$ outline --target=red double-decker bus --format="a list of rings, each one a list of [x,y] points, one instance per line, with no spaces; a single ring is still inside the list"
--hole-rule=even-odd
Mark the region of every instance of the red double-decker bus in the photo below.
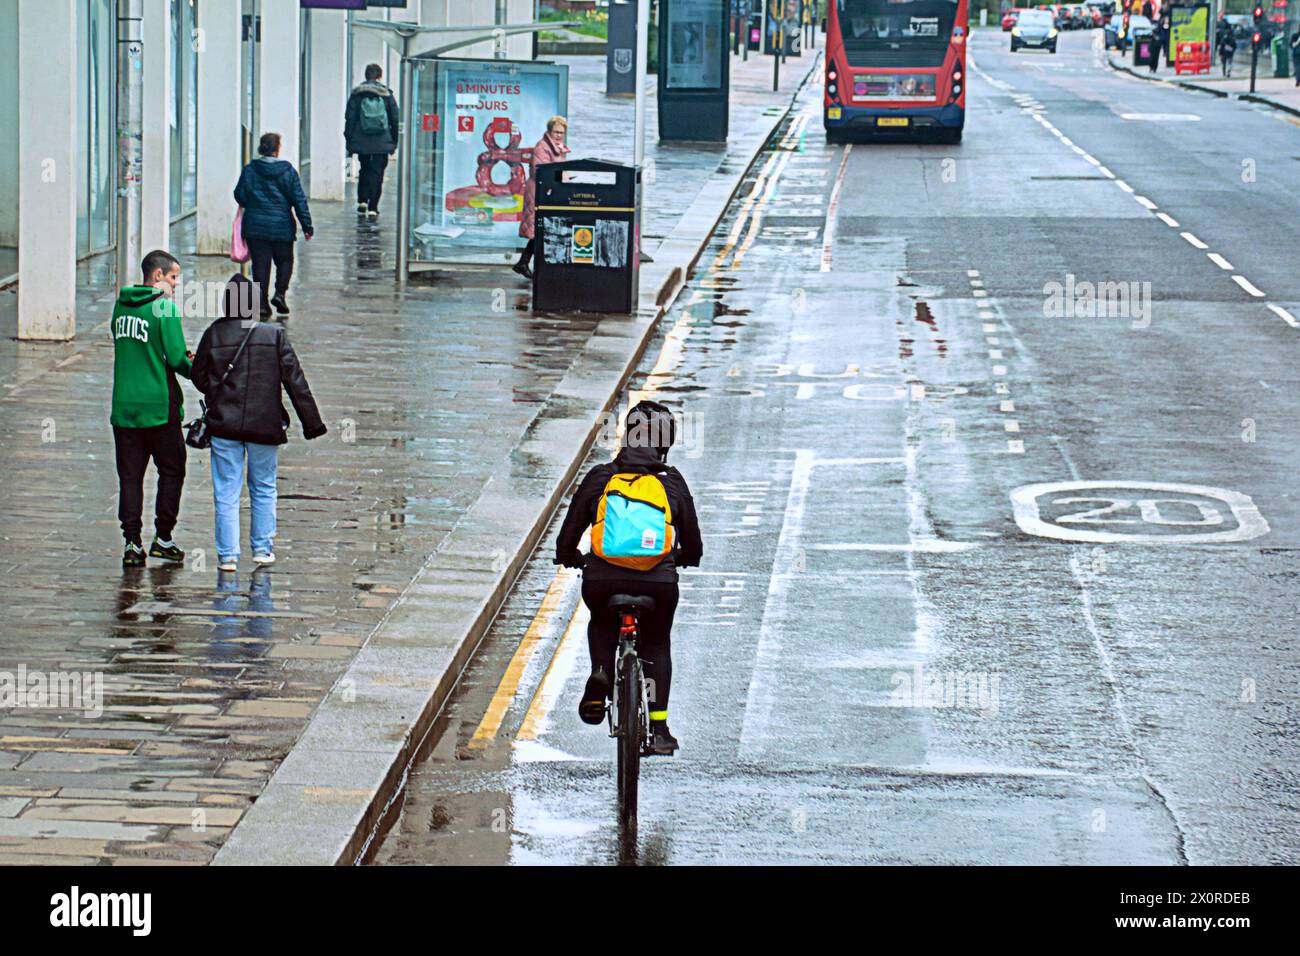
[[[854,132],[885,132],[911,129],[935,131],[948,142],[960,142],[964,126],[966,73],[966,48],[968,37],[968,0],[829,0],[827,15],[826,68],[824,123],[828,141],[840,141]]]

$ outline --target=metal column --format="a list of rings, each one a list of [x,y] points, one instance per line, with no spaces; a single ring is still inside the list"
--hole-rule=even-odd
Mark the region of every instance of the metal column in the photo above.
[[[143,255],[141,246],[142,214],[141,186],[143,159],[143,55],[142,26],[143,0],[117,0],[117,134],[118,168],[116,259],[118,285],[126,285],[138,268]]]

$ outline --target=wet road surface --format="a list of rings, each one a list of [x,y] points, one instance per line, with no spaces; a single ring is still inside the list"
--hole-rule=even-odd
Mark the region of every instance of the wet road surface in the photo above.
[[[1092,34],[1065,34],[1059,56],[1007,53],[1005,34],[977,30],[965,144],[824,144],[815,85],[754,171],[633,384],[684,410],[685,439],[672,456],[696,494],[706,546],[703,568],[684,574],[675,634],[671,723],[683,750],[642,765],[639,833],[630,840],[615,827],[613,741],[575,715],[587,661],[577,577],[549,566],[554,527],[474,659],[372,863],[853,863],[1166,864],[1295,863],[1297,629],[1295,360],[1300,281],[1294,266],[1296,126],[1267,111],[1117,75],[1101,65]]]

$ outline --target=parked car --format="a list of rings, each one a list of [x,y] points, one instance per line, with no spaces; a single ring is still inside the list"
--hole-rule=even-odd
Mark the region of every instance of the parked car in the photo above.
[[[1055,55],[1057,48],[1058,29],[1052,12],[1040,10],[1027,10],[1022,13],[1011,32],[1010,49],[1013,53],[1022,48],[1044,49]]]

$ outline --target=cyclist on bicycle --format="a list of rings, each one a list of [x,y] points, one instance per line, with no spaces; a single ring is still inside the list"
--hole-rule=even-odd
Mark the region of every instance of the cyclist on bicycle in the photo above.
[[[660,403],[643,400],[627,414],[623,445],[611,463],[596,466],[587,473],[575,493],[557,539],[554,563],[583,570],[582,598],[590,611],[588,638],[592,669],[579,705],[580,719],[589,724],[600,724],[609,698],[620,626],[619,615],[608,607],[610,597],[619,593],[653,598],[655,609],[639,616],[639,651],[650,686],[649,709],[654,753],[670,756],[679,746],[666,724],[671,676],[670,633],[679,595],[676,568],[698,566],[702,556],[702,542],[693,500],[683,476],[665,460],[675,438],[675,423],[670,411]],[[670,550],[649,570],[636,570],[610,563],[593,553],[584,556],[578,547],[585,530],[596,523],[607,486],[616,475],[656,475],[667,497],[672,539]]]

